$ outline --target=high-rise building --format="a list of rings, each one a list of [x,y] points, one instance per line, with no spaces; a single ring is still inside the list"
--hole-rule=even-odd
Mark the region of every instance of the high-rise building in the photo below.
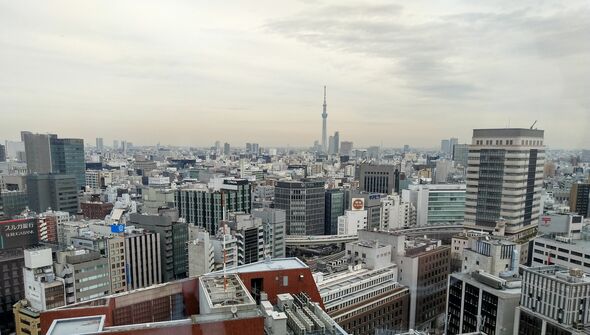
[[[55,174],[75,175],[79,189],[83,188],[86,184],[85,173],[84,143],[82,139],[62,139],[55,137],[51,137],[50,141],[51,153],[52,172]]]
[[[6,147],[4,145],[0,144],[0,162],[5,162],[6,160]]]
[[[225,156],[229,155],[231,150],[230,149],[230,144],[226,142],[225,144],[224,142],[223,152]]]
[[[337,235],[357,235],[359,230],[363,229],[367,229],[367,210],[354,210],[346,210],[344,214],[338,217],[338,228]]]
[[[275,208],[286,210],[287,235],[324,235],[325,185],[324,180],[304,179],[296,181],[292,180],[278,181],[275,187]]]
[[[588,218],[590,213],[589,211],[590,197],[590,183],[573,183],[570,192],[570,209],[571,211]]]
[[[364,163],[360,165],[359,179],[360,183],[360,189],[367,192],[376,193],[392,194],[392,193],[395,188],[395,173],[396,167],[393,165],[380,165]]]
[[[21,213],[29,204],[27,191],[20,191],[0,191],[0,219],[3,217],[10,218]]]
[[[522,267],[522,286],[520,304],[516,309],[513,334],[526,335],[573,334],[585,334],[590,321],[590,309],[588,305],[590,301],[590,276],[579,269],[562,267],[557,265],[550,266]]]
[[[113,140],[113,150],[115,150],[115,151],[119,149],[119,141],[117,140]]]
[[[448,153],[451,154],[453,151],[454,146],[458,144],[458,138],[450,138],[449,143],[449,149]]]
[[[444,153],[448,153],[450,150],[450,143],[448,139],[444,139],[442,140],[441,141],[441,149],[440,151]]]
[[[223,218],[224,207],[229,212],[239,212],[250,213],[251,209],[251,185],[246,179],[224,178],[213,184],[209,187],[204,184],[195,184],[176,190],[175,197],[175,205],[180,216],[185,219],[188,223],[204,228],[213,236],[217,233],[219,227],[219,223]]]
[[[435,174],[435,183],[439,184],[443,184],[447,183],[448,178],[452,170],[453,165],[451,161],[449,160],[444,159],[440,159],[436,161]]]
[[[336,131],[333,136],[334,148],[334,154],[338,154],[340,151],[340,140],[339,133],[340,132]]]
[[[324,99],[322,117],[322,150],[323,152],[327,152],[328,147],[327,142],[327,119],[328,115],[327,113],[326,92],[326,86],[324,86]]]
[[[211,241],[209,233],[203,229],[195,226],[190,226],[189,229],[188,254],[188,269],[189,277],[199,276],[214,271],[215,260],[214,257],[214,247]]]
[[[326,235],[336,235],[338,230],[338,217],[344,214],[345,207],[344,200],[344,192],[339,189],[328,189],[325,194],[325,215],[324,224],[325,222],[324,233]]]
[[[353,144],[353,142],[349,141],[342,141],[340,144],[340,156],[348,156],[348,157],[352,156]]]
[[[452,159],[456,164],[459,164],[466,169],[468,160],[469,145],[467,144],[457,144],[453,146]]]
[[[51,160],[52,158],[50,146],[50,139],[57,136],[56,135],[44,134],[36,134],[26,131],[21,131],[21,140],[24,142],[26,155],[27,167],[29,173],[38,173],[43,174],[52,172],[52,164]]]
[[[260,218],[262,223],[264,235],[264,243],[267,249],[265,255],[274,258],[286,257],[285,249],[286,221],[286,212],[283,210],[275,208],[260,208],[252,210],[252,215],[256,218]]]
[[[510,277],[506,279],[489,274],[480,270],[469,273],[454,273],[449,276],[446,310],[446,334],[486,334],[490,335],[511,334],[514,326],[514,309],[518,307],[521,294],[521,278]]]
[[[39,214],[38,219],[38,235],[39,241],[58,243],[57,228],[59,224],[70,221],[70,213],[61,211],[55,211],[51,210]]]
[[[96,138],[96,150],[100,152],[102,152],[104,149],[104,142],[103,138],[99,137],[100,138]]]
[[[380,219],[379,230],[385,230],[383,231],[406,228],[416,225],[416,210],[414,205],[407,201],[403,201],[401,195],[395,194],[393,195],[389,195],[380,199],[381,203],[380,210]]]
[[[162,277],[159,282],[167,282],[172,280],[186,278],[188,269],[188,255],[187,251],[188,233],[188,223],[179,221],[178,212],[174,209],[168,210],[161,210],[159,215],[153,215],[131,214],[129,220],[129,224],[153,232],[158,233],[159,237],[160,248],[165,251],[160,254],[161,273]]]
[[[472,143],[469,148],[469,159],[468,163],[465,220],[465,228],[492,231],[497,228],[504,230],[500,225],[505,225],[505,235],[517,238],[525,238],[534,234],[541,211],[540,202],[543,179],[543,171],[545,156],[543,141],[544,131],[535,129],[504,128],[500,129],[474,129]]]
[[[75,215],[79,210],[79,203],[78,186],[76,177],[72,175],[50,174],[32,174],[27,176],[27,188],[29,204],[30,209],[36,212],[43,212],[50,208],[57,211],[64,211]]]
[[[345,207],[346,209],[367,210],[367,229],[371,230],[379,228],[381,221],[381,199],[385,197],[386,195],[382,193],[374,193],[362,191],[350,190],[345,190],[345,196],[346,200]],[[360,199],[361,203],[358,203]]]

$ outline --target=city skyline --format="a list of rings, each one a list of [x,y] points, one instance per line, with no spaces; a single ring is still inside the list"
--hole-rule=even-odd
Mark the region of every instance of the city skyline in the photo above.
[[[22,1],[0,4],[0,53],[2,122],[0,132],[6,139],[16,140],[21,127],[40,133],[51,132],[93,143],[95,137],[126,139],[134,143],[208,146],[214,138],[233,143],[257,142],[264,146],[308,147],[321,137],[322,86],[330,87],[330,117],[327,134],[339,130],[342,138],[362,147],[383,143],[383,147],[398,147],[408,144],[418,147],[436,147],[440,138],[458,137],[461,143],[468,142],[473,128],[528,127],[537,119],[539,128],[546,130],[546,144],[554,148],[583,148],[590,140],[586,127],[590,123],[589,98],[582,89],[588,86],[590,50],[582,41],[590,38],[590,4],[579,0],[566,3],[504,2],[496,5],[457,1],[447,4],[373,2],[362,5],[356,1],[332,3],[317,1],[288,2],[279,7],[264,2],[256,6],[239,3],[203,5],[191,2],[168,4],[121,2],[116,5],[93,2],[74,4],[65,2],[39,3]]]

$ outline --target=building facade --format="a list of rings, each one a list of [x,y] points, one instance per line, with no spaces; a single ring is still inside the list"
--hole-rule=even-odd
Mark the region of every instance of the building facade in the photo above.
[[[29,206],[30,209],[36,212],[43,212],[49,209],[68,212],[75,215],[79,210],[79,203],[78,186],[76,177],[72,175],[50,174],[33,174],[27,176],[27,187]]]
[[[359,172],[360,190],[368,192],[375,193],[392,194],[395,187],[395,173],[396,167],[393,165],[383,165],[365,164],[366,163],[360,165]]]
[[[543,170],[545,159],[545,149],[543,141],[544,131],[533,129],[503,128],[505,129],[474,129],[472,143],[469,148],[465,218],[465,227],[469,229],[480,229],[493,232],[501,219],[505,220],[505,235],[520,238],[525,238],[534,234],[541,211],[540,205],[543,180]]]
[[[286,223],[288,235],[324,235],[325,205],[325,182],[322,180],[305,179],[300,181],[278,181],[275,187],[275,207],[286,211]]]

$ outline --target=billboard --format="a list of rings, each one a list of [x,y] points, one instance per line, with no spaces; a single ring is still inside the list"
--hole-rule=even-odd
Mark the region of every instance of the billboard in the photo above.
[[[111,233],[124,233],[125,231],[125,225],[123,224],[112,224],[111,227]]]
[[[353,211],[357,211],[364,210],[364,198],[352,198],[351,207],[351,208]]]
[[[37,220],[34,218],[27,218],[25,219],[18,219],[14,220],[0,221],[0,250],[16,248],[25,248],[36,245],[38,242]]]

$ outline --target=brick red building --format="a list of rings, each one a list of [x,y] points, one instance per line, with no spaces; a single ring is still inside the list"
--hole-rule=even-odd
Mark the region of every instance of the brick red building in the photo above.
[[[85,218],[90,219],[96,219],[103,220],[109,214],[110,214],[113,207],[113,203],[93,202],[81,202],[80,204],[81,210]]]

